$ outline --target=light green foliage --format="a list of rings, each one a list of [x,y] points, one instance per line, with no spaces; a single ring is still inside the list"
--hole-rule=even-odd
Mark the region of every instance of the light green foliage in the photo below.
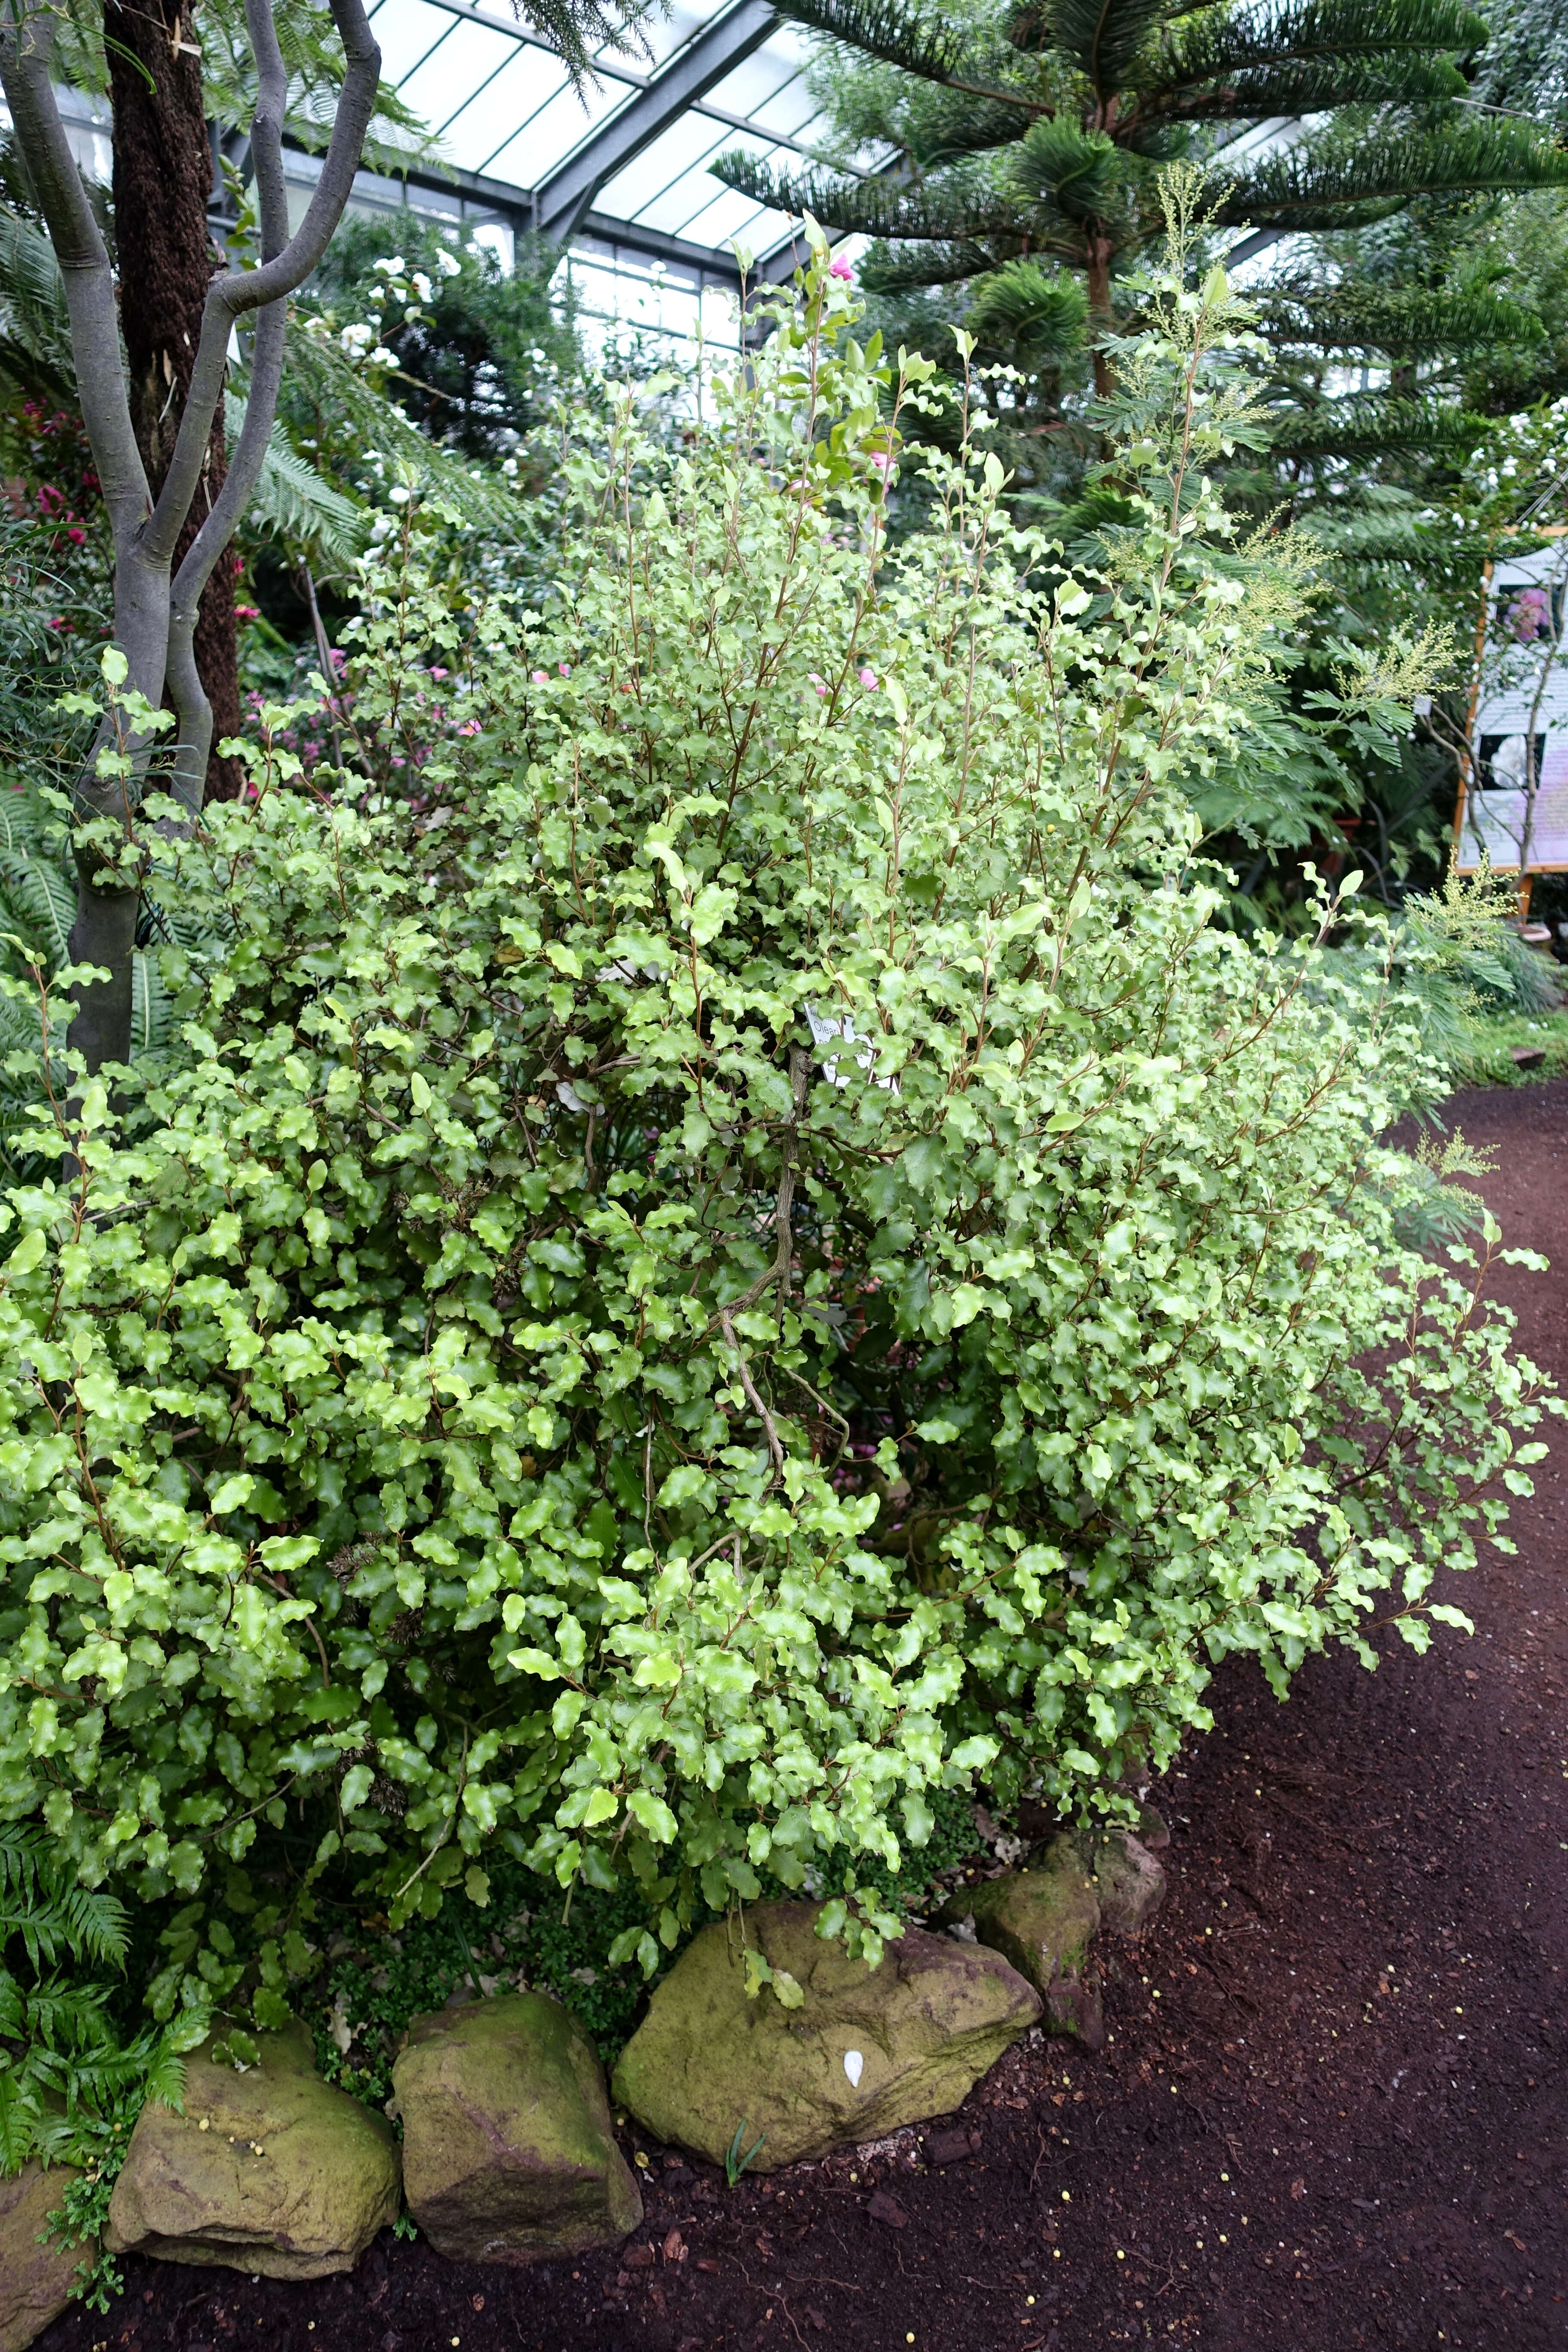
[[[384,791],[329,801],[281,787],[265,748],[252,752],[259,799],[145,842],[234,928],[227,964],[188,1010],[189,1065],[150,1092],[151,1125],[124,1142],[96,1084],[37,1139],[58,1173],[8,1195],[0,1270],[0,1806],[45,1822],[87,1880],[190,1897],[153,1999],[165,2011],[189,1971],[226,2002],[242,1970],[207,1887],[283,1826],[404,1919],[457,1899],[487,1917],[495,1843],[560,1884],[634,1887],[643,1910],[608,1956],[653,1969],[698,1911],[832,1874],[824,1926],[874,1955],[894,1917],[855,1864],[895,1865],[927,1839],[937,1791],[1035,1785],[1063,1810],[1107,1811],[1118,1776],[1201,1727],[1213,1663],[1250,1652],[1279,1692],[1310,1651],[1342,1639],[1372,1664],[1374,1619],[1426,1645],[1438,1568],[1468,1565],[1526,1480],[1541,1387],[1462,1248],[1436,1263],[1399,1247],[1393,1223],[1410,1165],[1376,1139],[1433,1076],[1370,915],[1354,960],[1322,943],[1357,920],[1347,891],[1312,940],[1243,941],[1216,926],[1185,792],[1234,742],[1255,655],[1247,580],[1206,474],[1231,433],[1226,285],[1166,283],[1136,372],[1129,523],[1102,573],[1071,575],[1007,520],[995,458],[933,459],[930,525],[888,551],[886,487],[927,362],[885,366],[820,257],[792,314],[679,449],[645,435],[634,405],[566,446],[572,503],[556,601],[524,612],[426,582],[418,497],[390,557],[366,559],[353,725],[385,751]],[[279,1912],[261,1910],[256,2021],[277,2023],[295,1972]],[[452,670],[440,714],[416,701],[432,661]]]

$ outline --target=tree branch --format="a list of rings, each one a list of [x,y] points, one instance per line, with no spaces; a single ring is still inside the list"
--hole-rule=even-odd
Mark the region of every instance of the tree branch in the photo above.
[[[319,263],[342,215],[352,187],[379,87],[381,56],[360,0],[328,0],[345,51],[346,69],[327,156],[305,215],[296,234],[256,268],[224,273],[214,280],[208,293],[193,373],[169,470],[143,538],[153,558],[168,561],[197,487],[226,371],[230,333],[238,317],[279,301],[298,287]],[[247,0],[247,22],[262,78],[252,135],[258,154],[280,137],[282,110],[269,64],[279,52],[270,0]],[[247,423],[256,416],[264,442],[273,421],[269,404],[257,400],[254,386]]]
[[[174,795],[195,814],[202,805],[212,737],[213,714],[195,656],[194,639],[203,592],[213,570],[247,510],[264,466],[281,381],[287,320],[287,298],[281,297],[261,309],[256,325],[246,421],[221,489],[174,578],[171,593],[167,686],[179,722],[172,785]],[[263,265],[273,262],[289,246],[288,212],[280,135],[287,93],[287,76],[268,0],[247,0],[247,20],[258,72],[258,95],[249,141],[259,208]]]
[[[56,104],[52,78],[55,12],[45,0],[11,0],[0,22],[0,78],[21,150],[32,176],[64,283],[77,383],[83,419],[119,551],[148,514],[150,489],[133,430],[121,357],[120,332],[111,264]]]

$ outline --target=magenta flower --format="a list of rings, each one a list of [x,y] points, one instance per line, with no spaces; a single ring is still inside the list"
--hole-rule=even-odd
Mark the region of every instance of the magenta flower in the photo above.
[[[852,278],[852,266],[846,257],[838,257],[831,263],[829,275],[837,279],[847,281]]]
[[[879,682],[876,672],[868,667],[860,668],[858,674],[859,684],[868,691],[876,689]]]

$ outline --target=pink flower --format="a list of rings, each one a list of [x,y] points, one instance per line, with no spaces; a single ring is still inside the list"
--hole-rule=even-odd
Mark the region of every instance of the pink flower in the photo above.
[[[251,604],[238,604],[234,607],[236,621],[246,622],[252,621],[259,617],[259,608]]]
[[[847,281],[852,278],[852,268],[848,260],[841,256],[836,258],[830,266],[830,276],[837,279]]]
[[[1516,601],[1509,616],[1511,632],[1521,643],[1528,643],[1542,634],[1549,625],[1550,604],[1545,592],[1538,587],[1529,587],[1522,592]]]
[[[894,460],[889,453],[878,451],[870,454],[868,464],[886,474],[890,469]]]
[[[444,680],[449,674],[448,668],[433,665],[428,674],[435,680]]]
[[[457,730],[460,737],[477,737],[481,731],[481,723],[477,719],[468,720]]]
[[[879,682],[876,672],[868,667],[860,669],[858,674],[859,684],[868,691],[876,689]]]
[[[568,677],[571,673],[569,665],[562,661],[558,666],[559,673],[563,677]]]
[[[548,683],[548,675],[546,671],[535,668],[531,674],[531,681],[537,686],[542,686]]]
[[[827,692],[827,688],[822,677],[817,673],[807,673],[819,697],[825,697]]]

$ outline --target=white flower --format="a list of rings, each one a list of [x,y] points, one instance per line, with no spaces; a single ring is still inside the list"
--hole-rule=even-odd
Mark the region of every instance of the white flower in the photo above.
[[[412,282],[416,292],[421,303],[431,301],[434,290],[432,281],[426,274],[421,271],[416,271],[413,275]]]
[[[395,354],[384,345],[378,345],[370,354],[371,364],[384,366],[395,366],[396,362]]]
[[[379,271],[384,271],[395,276],[402,274],[405,267],[404,257],[378,257],[373,261],[372,267]]]
[[[339,339],[342,348],[347,356],[353,360],[360,359],[374,340],[375,330],[365,322],[355,322],[342,330]]]
[[[437,267],[444,277],[449,278],[461,275],[461,266],[456,257],[443,248],[437,250],[436,257]]]
[[[410,494],[405,487],[398,485],[392,488],[388,492],[389,500],[395,505],[400,505],[407,502]]]
[[[374,285],[367,289],[367,300],[378,306],[384,304],[386,298],[384,288],[379,285]]]

